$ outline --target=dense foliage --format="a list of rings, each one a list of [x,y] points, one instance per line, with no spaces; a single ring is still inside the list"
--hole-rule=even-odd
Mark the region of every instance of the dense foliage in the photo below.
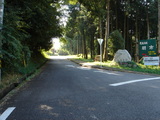
[[[124,47],[125,43],[125,42],[121,34],[118,30],[114,30],[116,31],[113,31],[110,35],[108,42],[108,47],[110,55],[113,56],[115,52],[116,53],[118,50],[119,49],[125,49],[125,45]]]
[[[21,67],[27,67],[28,64],[32,57],[33,58],[40,57],[39,55],[41,50],[43,49],[47,50],[51,48],[52,43],[51,42],[51,38],[53,37],[57,37],[61,35],[61,29],[59,23],[59,18],[60,14],[57,10],[57,6],[58,2],[57,0],[38,0],[40,1],[34,0],[5,0],[4,21],[3,29],[1,34],[2,38],[2,57],[3,55],[2,62],[2,73],[10,71],[19,72]]]

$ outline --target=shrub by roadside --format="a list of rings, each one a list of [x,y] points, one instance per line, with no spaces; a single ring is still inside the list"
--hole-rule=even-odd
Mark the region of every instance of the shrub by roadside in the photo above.
[[[139,67],[138,66],[135,62],[131,61],[129,62],[118,62],[118,65],[124,67],[122,66],[126,67],[133,68]]]

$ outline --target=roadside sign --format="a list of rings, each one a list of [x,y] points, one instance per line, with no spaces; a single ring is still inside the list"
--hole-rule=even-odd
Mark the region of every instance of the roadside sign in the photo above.
[[[103,43],[103,39],[97,39],[100,45]]]
[[[102,47],[103,39],[99,39],[101,38],[97,39],[99,43],[100,47],[100,56],[101,68],[102,66]]]
[[[140,57],[147,56],[157,56],[156,40],[157,39],[151,39],[149,40],[140,40],[139,43],[139,53]]]
[[[160,61],[160,57],[143,57],[144,66],[145,65],[159,65]]]

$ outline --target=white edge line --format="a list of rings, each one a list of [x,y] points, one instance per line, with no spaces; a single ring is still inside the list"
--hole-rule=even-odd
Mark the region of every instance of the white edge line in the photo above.
[[[145,81],[148,81],[160,79],[160,77],[156,77],[154,78],[146,78],[144,79],[134,80],[123,82],[111,84],[108,86],[113,86],[114,87],[123,85],[133,83]]]
[[[94,72],[107,74],[112,75],[118,75],[120,74],[110,72],[98,71],[94,71]]]
[[[8,117],[13,111],[16,107],[10,107],[0,116],[0,120],[6,120]]]

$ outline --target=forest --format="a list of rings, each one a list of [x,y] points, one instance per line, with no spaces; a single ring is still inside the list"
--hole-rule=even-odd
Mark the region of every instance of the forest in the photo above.
[[[158,0],[100,0],[102,1],[94,0],[88,0],[90,1],[83,0],[74,1],[74,4],[69,5],[69,17],[65,31],[65,35],[62,41],[67,41],[67,45],[64,47],[68,50],[73,54],[82,54],[84,58],[88,58],[89,55],[94,60],[95,55],[99,54],[99,45],[97,39],[100,38],[104,39],[103,46],[103,61],[112,60],[115,53],[118,49],[124,49],[128,50],[131,55],[133,60],[138,62],[140,58],[139,56],[138,45],[139,40],[156,39],[158,44],[157,36],[158,38]]]
[[[112,0],[46,0],[4,0],[4,12],[2,29],[0,33],[1,43],[1,65],[2,77],[9,73],[13,73],[26,74],[26,71],[29,71],[31,67],[40,62],[44,58],[41,53],[48,50],[52,47],[52,43],[51,39],[58,36],[63,44],[63,50],[68,52],[70,54],[77,54],[81,55],[86,59],[90,58],[94,59],[95,56],[99,54],[99,45],[97,41],[98,38],[102,38],[104,40],[103,45],[103,61],[111,60],[118,49],[124,49],[128,50],[132,57],[134,61],[138,62],[139,58],[138,51],[138,40],[157,39],[157,49],[160,49],[160,45],[158,36],[160,36],[160,31],[158,28],[160,17],[158,13],[160,7],[158,3],[160,0]],[[60,24],[60,21],[64,15],[68,17],[66,25]],[[60,9],[63,5],[68,7],[64,10],[68,13],[63,15]]]

